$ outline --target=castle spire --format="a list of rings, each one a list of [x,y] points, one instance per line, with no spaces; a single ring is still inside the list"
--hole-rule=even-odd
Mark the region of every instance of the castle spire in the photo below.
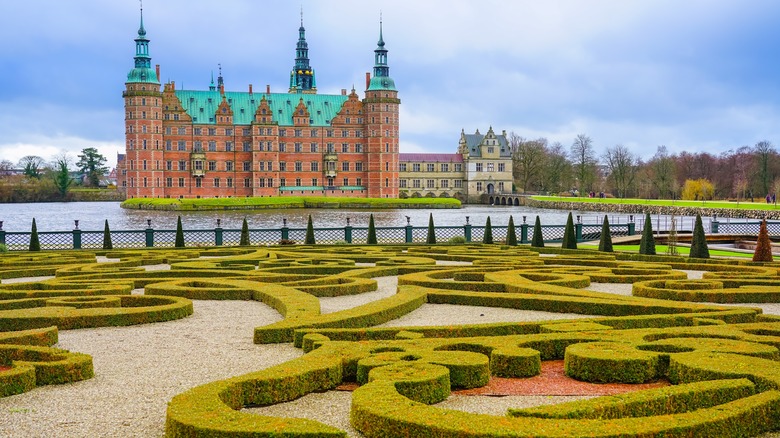
[[[128,74],[127,83],[136,82],[151,83],[160,84],[155,70],[151,68],[151,58],[149,55],[149,41],[146,37],[146,31],[143,22],[143,8],[141,2],[140,11],[140,24],[136,39],[134,40],[136,44],[136,53],[134,59],[134,68]]]
[[[389,67],[387,63],[387,49],[385,49],[385,43],[383,39],[383,22],[380,12],[380,20],[379,39],[375,51],[375,64],[373,70],[373,77],[370,82],[368,90],[396,90],[393,79],[389,76]]]
[[[214,81],[213,69],[211,72],[211,79],[209,87],[210,92],[211,91],[216,91],[216,87]]]
[[[291,73],[289,93],[301,92],[306,93],[316,93],[316,82],[314,74],[314,70],[310,66],[308,54],[308,45],[305,36],[305,30],[303,22],[303,10],[301,7],[301,14],[299,32],[299,38],[296,47],[296,54],[294,67]]]

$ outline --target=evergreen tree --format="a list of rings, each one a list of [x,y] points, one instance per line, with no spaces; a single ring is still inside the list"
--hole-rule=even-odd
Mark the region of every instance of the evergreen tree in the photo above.
[[[700,214],[697,213],[696,219],[694,227],[690,251],[689,257],[694,258],[710,258],[704,230]]]
[[[248,246],[251,244],[250,241],[250,237],[247,219],[245,217],[243,220],[241,232],[239,245],[242,246]]]
[[[177,248],[181,248],[185,247],[185,243],[184,236],[181,219],[181,216],[178,216],[177,223],[176,233],[175,238],[175,247]]]
[[[33,218],[32,222],[32,226],[30,239],[29,246],[29,251],[39,251],[41,250],[39,238],[35,218]]]
[[[308,220],[306,232],[305,241],[304,243],[308,245],[313,245],[316,243],[314,234],[313,223],[311,215],[309,215]]]
[[[515,228],[512,215],[510,215],[510,216],[507,233],[506,244],[512,246],[516,246],[517,244],[517,240]]]
[[[110,231],[109,226],[107,219],[105,221],[104,227],[103,240],[102,249],[107,250],[109,250],[114,249],[113,248]]]
[[[375,226],[373,214],[370,214],[369,222],[368,227],[367,244],[378,244],[377,239]]]
[[[752,260],[755,262],[773,262],[773,257],[771,243],[768,233],[766,219],[764,219],[761,223],[754,254]]]
[[[599,251],[604,252],[613,252],[613,248],[611,236],[610,232],[610,228],[607,215],[605,215],[603,221],[600,239],[599,246]]]
[[[486,222],[486,224],[484,230],[483,239],[482,243],[485,244],[493,244],[493,239],[491,221],[489,216],[488,215]]]
[[[545,246],[544,241],[540,219],[540,218],[537,214],[536,218],[533,231],[533,235],[531,243],[531,247],[538,247],[540,248]]]
[[[429,244],[436,244],[436,240],[434,223],[432,213],[431,213],[429,217],[428,231],[427,234],[426,243]]]
[[[649,211],[645,218],[642,236],[640,242],[640,246],[639,253],[646,255],[656,255],[655,243],[652,226],[652,222]]]
[[[561,247],[567,249],[577,249],[576,235],[571,211],[568,215],[567,221],[565,227],[564,234]]]

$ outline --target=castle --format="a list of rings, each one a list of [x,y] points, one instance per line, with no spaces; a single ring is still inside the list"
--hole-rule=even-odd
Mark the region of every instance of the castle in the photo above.
[[[373,73],[366,73],[365,97],[360,98],[354,89],[334,95],[318,94],[314,69],[310,64],[302,16],[289,89],[286,93],[271,93],[270,86],[258,93],[249,84],[246,92],[226,91],[221,71],[215,86],[213,79],[208,90],[180,90],[172,80],[161,87],[159,64],[153,69],[141,10],[140,27],[135,42],[134,68],[128,73],[123,94],[125,107],[126,152],[118,161],[118,186],[128,198],[175,198],[302,195],[395,198],[399,197],[399,105],[398,92],[390,75],[381,19]]]

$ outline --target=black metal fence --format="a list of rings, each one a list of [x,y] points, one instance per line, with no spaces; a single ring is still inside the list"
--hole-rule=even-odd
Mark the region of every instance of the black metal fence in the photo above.
[[[69,231],[46,231],[38,232],[41,250],[82,249],[103,249],[104,231],[90,231],[77,229]],[[113,248],[175,247],[176,230],[164,229],[154,229],[150,226],[143,230],[126,230],[110,231]],[[183,229],[185,245],[189,247],[223,246],[235,246],[240,243],[241,229],[225,229],[219,227],[212,229]],[[409,224],[399,227],[375,227],[378,244],[423,243],[427,241],[428,227],[418,227]],[[283,242],[304,243],[307,229],[283,227],[275,229],[249,229],[250,245],[274,245]],[[348,226],[333,228],[314,228],[315,241],[320,244],[334,244],[338,243],[367,244],[368,228]],[[436,241],[440,243],[457,240],[465,242],[482,242],[486,226],[475,226],[467,223],[462,226],[444,226],[434,227]],[[31,232],[11,232],[0,229],[0,244],[5,244],[10,251],[29,250]],[[574,227],[577,241],[598,240],[601,236],[601,226],[578,223]],[[560,242],[563,238],[565,225],[545,225],[541,227],[544,242]],[[530,243],[533,238],[533,225],[524,223],[514,227],[518,243]],[[610,225],[611,236],[635,235],[635,223]],[[492,226],[493,242],[506,241],[508,226]]]

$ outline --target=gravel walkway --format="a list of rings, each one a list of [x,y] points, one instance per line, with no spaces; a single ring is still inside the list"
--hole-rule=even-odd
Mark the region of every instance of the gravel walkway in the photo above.
[[[373,278],[377,283],[377,290],[372,292],[338,297],[324,297],[320,298],[321,313],[324,314],[348,309],[389,297],[396,294],[398,281],[397,276],[390,276],[386,277],[379,277]]]
[[[378,326],[381,327],[420,326],[433,326],[488,323],[505,322],[518,322],[586,318],[593,317],[593,315],[570,314],[503,308],[442,304],[424,304],[421,307],[402,317]]]
[[[58,347],[92,355],[96,376],[92,379],[73,384],[45,386],[26,393],[0,399],[0,436],[20,437],[162,437],[167,403],[174,396],[194,386],[272,366],[298,357],[303,353],[289,344],[273,345],[255,345],[252,340],[253,330],[256,326],[272,323],[282,319],[276,311],[261,303],[241,301],[194,301],[194,315],[182,320],[129,327],[85,329],[60,332]]]

